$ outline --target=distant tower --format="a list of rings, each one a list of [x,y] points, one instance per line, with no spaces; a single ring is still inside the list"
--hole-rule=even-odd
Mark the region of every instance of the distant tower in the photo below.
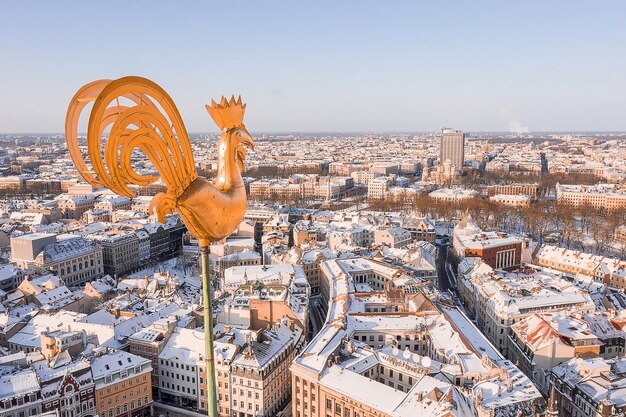
[[[455,166],[458,171],[462,170],[464,161],[465,134],[461,131],[444,127],[441,131],[440,142],[440,150],[439,165],[443,164],[446,160],[450,160],[453,166]]]
[[[541,174],[548,174],[549,172],[548,161],[545,153],[543,152],[540,153],[541,169]]]

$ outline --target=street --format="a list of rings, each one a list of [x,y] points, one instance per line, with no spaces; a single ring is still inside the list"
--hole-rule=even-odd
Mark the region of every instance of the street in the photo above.
[[[449,247],[448,245],[437,244],[438,250],[438,255],[437,259],[436,264],[438,279],[438,283],[439,287],[442,292],[446,292],[450,290],[456,292],[456,288],[453,284],[454,280],[449,277],[449,268],[447,264],[448,257]]]
[[[309,315],[311,325],[310,330],[310,338],[314,337],[317,333],[322,327],[324,323],[325,317],[326,312],[322,310],[321,300],[322,299],[318,296],[311,298],[310,317]]]
[[[154,411],[154,415],[159,417],[163,416],[164,417],[206,417],[206,415],[190,409],[189,410],[161,403],[154,401],[153,405]]]

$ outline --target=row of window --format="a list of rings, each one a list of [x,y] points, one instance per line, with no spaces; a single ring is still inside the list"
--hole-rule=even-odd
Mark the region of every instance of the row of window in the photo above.
[[[161,376],[171,377],[172,378],[180,380],[184,382],[186,378],[186,382],[196,383],[196,378],[192,376],[191,378],[189,375],[180,375],[182,374],[161,370]]]
[[[127,381],[123,381],[121,385],[121,388],[124,389],[126,388],[126,382],[128,382],[129,386],[133,386],[133,381],[130,377]],[[112,382],[112,375],[111,377],[110,375],[105,377],[105,382],[107,383]],[[110,386],[106,388],[107,395],[108,393],[109,395],[112,391],[112,387]],[[119,383],[114,386],[114,390],[117,392],[120,388],[120,385]],[[140,378],[138,375],[135,379],[135,383],[139,384],[140,382]],[[147,381],[147,374],[144,374],[142,378],[143,382]],[[99,395],[103,396],[104,394],[105,389],[100,389]],[[144,392],[147,388],[146,385],[145,387],[144,385]]]
[[[148,397],[146,396],[143,401],[143,403],[141,398],[139,398],[136,404],[134,400],[129,403],[124,403],[121,407],[117,406],[115,409],[111,408],[108,409],[108,412],[101,412],[100,417],[110,417],[119,416],[122,412],[126,413],[135,409],[136,408],[144,406],[142,405],[148,406],[150,402]]]
[[[196,395],[196,390],[194,387],[193,389],[189,387],[182,386],[182,390],[180,385],[176,384],[170,384],[169,382],[161,381],[161,386],[162,388],[166,388],[174,390],[174,389],[180,392],[185,393]]]
[[[196,367],[192,365],[187,365],[179,364],[179,362],[170,361],[168,360],[160,359],[160,364],[162,365],[169,366],[173,368],[181,369],[189,371],[194,372],[196,371]]]

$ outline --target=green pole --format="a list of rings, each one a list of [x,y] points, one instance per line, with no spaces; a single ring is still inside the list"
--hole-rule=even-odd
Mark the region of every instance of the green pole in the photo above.
[[[209,246],[200,246],[200,251],[202,274],[204,317],[205,349],[207,401],[207,409],[209,417],[218,417],[218,408],[215,381],[215,369],[213,353],[213,327],[212,304],[209,256],[210,250]]]

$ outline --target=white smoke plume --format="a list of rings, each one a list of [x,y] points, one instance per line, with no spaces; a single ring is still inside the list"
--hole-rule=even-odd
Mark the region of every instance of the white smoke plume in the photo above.
[[[529,133],[530,129],[526,126],[522,126],[522,125],[519,121],[515,120],[511,120],[509,123],[509,132],[520,134],[523,133]]]

